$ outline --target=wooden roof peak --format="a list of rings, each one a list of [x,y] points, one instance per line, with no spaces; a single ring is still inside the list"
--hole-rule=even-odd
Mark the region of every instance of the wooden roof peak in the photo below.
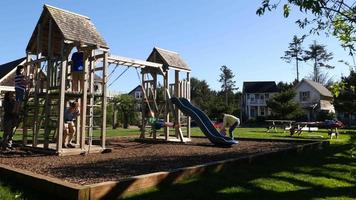
[[[45,3],[43,7],[45,8],[48,7],[46,8],[51,8],[59,10],[63,12],[64,12],[75,15],[81,17],[85,18],[89,20],[91,19],[87,16],[83,15],[73,12],[63,9],[53,6],[46,4]]]
[[[89,17],[65,10],[51,6],[46,4],[43,6],[43,10],[29,41],[26,50],[27,52],[34,53],[41,52],[45,57],[48,53],[48,41],[51,41],[51,46],[54,56],[60,55],[61,48],[61,44],[63,40],[74,42],[91,46],[94,48],[100,48],[109,49],[109,47],[92,22]],[[40,38],[38,43],[37,38]],[[39,43],[40,47],[37,47]]]
[[[172,68],[179,70],[187,71],[191,71],[190,67],[189,67],[177,52],[172,51],[157,47],[154,47],[151,53],[147,59],[147,61],[149,61],[163,64],[165,70]]]

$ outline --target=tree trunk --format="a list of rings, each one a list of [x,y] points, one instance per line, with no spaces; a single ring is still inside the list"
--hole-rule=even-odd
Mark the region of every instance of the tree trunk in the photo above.
[[[296,58],[296,64],[297,78],[298,83],[299,81],[299,68],[298,63],[299,65],[298,60],[298,55]]]

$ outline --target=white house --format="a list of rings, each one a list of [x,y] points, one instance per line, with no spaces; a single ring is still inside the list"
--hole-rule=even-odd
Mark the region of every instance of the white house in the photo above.
[[[331,92],[325,87],[319,83],[309,80],[303,79],[302,81],[298,83],[295,87],[296,94],[295,99],[296,102],[299,102],[302,107],[306,112],[309,120],[315,120],[318,112],[323,111],[329,113],[335,113],[335,111],[334,107],[332,103],[333,96]]]
[[[144,99],[143,94],[144,96],[141,85],[136,86],[133,90],[128,93],[130,95],[134,98],[135,102],[135,111],[141,111],[142,107],[143,97]]]
[[[244,114],[245,118],[245,120],[254,119],[259,116],[264,117],[271,115],[271,111],[267,106],[266,101],[274,95],[280,92],[279,91],[279,90],[275,82],[276,81],[257,81],[255,82],[245,82],[243,83],[242,106],[242,110]]]

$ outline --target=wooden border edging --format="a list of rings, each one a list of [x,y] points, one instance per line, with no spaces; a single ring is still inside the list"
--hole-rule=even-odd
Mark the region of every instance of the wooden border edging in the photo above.
[[[29,171],[20,169],[14,169],[6,165],[0,164],[0,171],[1,179],[7,179],[12,181],[16,181],[16,184],[22,185],[29,189],[34,190],[46,195],[50,195],[52,199],[71,199],[75,200],[80,199],[89,199],[89,187],[71,183],[63,181],[59,179],[33,173]]]
[[[163,185],[172,185],[178,183],[178,182],[195,174],[200,174],[211,171],[216,172],[222,171],[229,167],[244,164],[248,164],[263,160],[281,156],[281,155],[299,153],[312,149],[321,149],[330,144],[329,141],[308,141],[297,141],[301,143],[307,143],[296,146],[270,152],[255,154],[233,159],[230,159],[203,164],[190,167],[179,168],[168,172],[159,172],[136,176],[127,179],[122,181],[111,181],[90,185],[90,199],[114,199],[146,189],[156,186]]]
[[[110,199],[114,199],[146,189],[156,186],[165,185],[172,185],[195,174],[200,174],[208,172],[219,172],[231,167],[237,166],[243,164],[248,164],[273,158],[288,154],[298,153],[313,149],[322,149],[329,144],[329,141],[307,141],[297,141],[305,144],[299,144],[296,146],[264,153],[264,152],[237,158],[235,158],[198,165],[190,167],[179,168],[168,172],[159,172],[131,177],[122,181],[109,181],[96,184],[84,185],[84,186],[63,181],[59,179],[33,173],[25,170],[17,169],[13,169],[7,165],[0,164],[0,173],[1,177],[4,177],[22,184],[31,189],[50,195],[51,199],[62,199],[85,200]]]

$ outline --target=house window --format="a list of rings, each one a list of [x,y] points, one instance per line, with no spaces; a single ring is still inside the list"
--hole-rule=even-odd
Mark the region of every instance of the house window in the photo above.
[[[306,101],[308,101],[310,98],[310,91],[305,91],[307,92],[300,92],[300,100],[301,102]]]
[[[142,99],[142,92],[141,91],[137,91],[136,93],[135,91],[135,99]]]
[[[266,115],[265,114],[265,107],[261,107],[260,114],[262,116]]]
[[[255,95],[254,94],[250,94],[250,101],[255,101]]]
[[[265,98],[268,99],[269,99],[269,93],[265,93]]]

